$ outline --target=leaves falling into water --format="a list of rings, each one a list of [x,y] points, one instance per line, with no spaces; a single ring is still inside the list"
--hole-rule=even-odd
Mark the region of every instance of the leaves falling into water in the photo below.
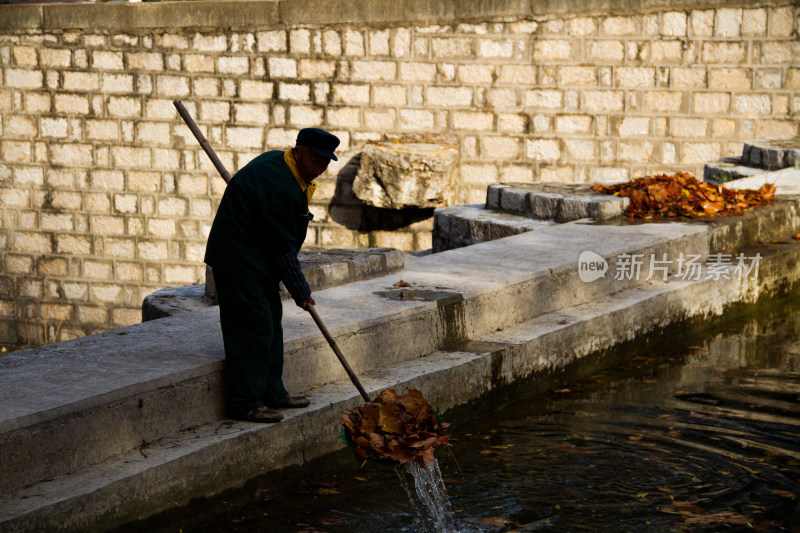
[[[740,215],[745,211],[768,203],[774,199],[776,188],[774,184],[765,184],[758,190],[736,190],[700,181],[687,173],[680,172],[670,175],[663,174],[643,177],[626,183],[607,186],[601,184],[593,185],[592,190],[629,198],[628,216],[632,218],[679,217],[711,217]]]

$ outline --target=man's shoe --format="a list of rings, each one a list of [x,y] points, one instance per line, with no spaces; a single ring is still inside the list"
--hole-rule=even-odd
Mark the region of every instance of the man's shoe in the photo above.
[[[281,421],[283,418],[282,414],[265,406],[259,406],[236,418],[239,420],[261,423],[273,423]]]
[[[310,406],[310,402],[306,396],[298,395],[294,396],[288,395],[280,402],[275,404],[271,404],[269,406],[277,409],[286,408],[302,408]]]

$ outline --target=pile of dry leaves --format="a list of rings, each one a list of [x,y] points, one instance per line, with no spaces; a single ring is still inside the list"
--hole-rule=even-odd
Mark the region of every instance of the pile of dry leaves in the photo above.
[[[597,184],[591,189],[618,196],[631,198],[627,216],[636,218],[673,217],[709,217],[739,215],[746,210],[768,203],[775,197],[775,185],[765,183],[758,191],[729,189],[719,185],[699,181],[687,173],[679,172],[671,176],[664,174],[644,177],[626,183],[608,186]]]
[[[421,466],[434,461],[433,453],[436,446],[447,444],[450,436],[446,432],[450,424],[438,422],[438,417],[420,391],[411,389],[405,395],[398,395],[394,390],[386,389],[374,400],[343,415],[342,420],[347,440],[354,446],[356,455],[360,461],[370,458],[404,464],[412,460],[417,461]]]

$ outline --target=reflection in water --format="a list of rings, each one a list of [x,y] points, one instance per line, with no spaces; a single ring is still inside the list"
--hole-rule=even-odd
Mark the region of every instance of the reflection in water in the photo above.
[[[793,312],[791,302],[750,310],[748,315],[709,326],[684,327],[625,349],[629,356],[621,366],[599,372],[581,381],[561,384],[547,395],[520,401],[476,420],[465,420],[454,428],[452,446],[463,473],[446,453],[438,456],[455,518],[455,531],[728,531],[732,530],[799,531],[800,512],[800,312]],[[430,528],[436,519],[430,514],[415,512],[393,468],[369,464],[360,469],[355,465],[293,494],[255,503],[235,518],[210,527],[206,531],[348,531],[371,532],[418,531]],[[248,516],[257,516],[254,522],[241,521]]]

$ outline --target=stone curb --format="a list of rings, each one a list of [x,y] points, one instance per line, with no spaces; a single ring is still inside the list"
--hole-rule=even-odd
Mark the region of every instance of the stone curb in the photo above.
[[[486,209],[499,210],[524,217],[544,220],[551,219],[558,223],[568,222],[585,218],[596,220],[604,220],[623,215],[630,202],[628,198],[622,198],[594,192],[589,187],[576,185],[526,184],[495,184],[488,187]]]

